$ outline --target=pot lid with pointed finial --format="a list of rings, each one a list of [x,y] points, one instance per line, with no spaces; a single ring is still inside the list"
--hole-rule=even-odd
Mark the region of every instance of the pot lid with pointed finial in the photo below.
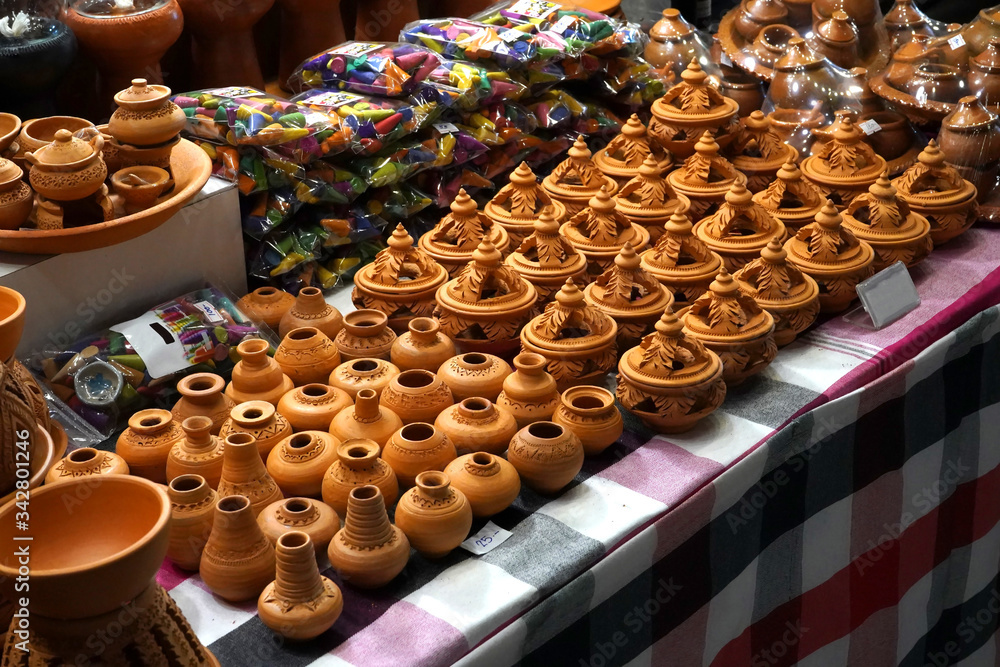
[[[509,237],[506,231],[478,209],[476,202],[461,188],[450,206],[450,213],[442,218],[434,228],[422,235],[418,243],[419,248],[438,261],[451,264],[469,262],[472,254],[484,235],[488,235],[496,248],[503,254],[509,247]]]
[[[991,38],[989,43],[986,49],[978,55],[970,59],[971,66],[986,72],[995,73],[1000,72],[1000,36],[996,36]]]
[[[542,182],[542,186],[553,198],[573,199],[590,198],[599,192],[605,186],[612,195],[617,191],[618,185],[612,178],[601,173],[592,158],[592,154],[585,141],[583,135],[579,135],[568,151],[568,157],[555,168]]]
[[[642,164],[651,157],[661,172],[669,170],[674,162],[670,153],[649,137],[645,126],[636,114],[632,114],[616,137],[611,140],[606,147],[595,154],[592,160],[605,175],[620,179],[629,179],[637,175]]]
[[[665,178],[655,158],[651,155],[647,155],[636,176],[623,186],[614,199],[618,210],[632,221],[665,220],[676,211],[689,208],[690,202],[685,196],[676,194]]]
[[[746,172],[772,171],[777,169],[786,162],[795,162],[798,158],[797,150],[785,142],[772,126],[771,120],[760,110],[756,110],[740,121],[740,128],[730,149],[733,156],[732,163],[736,169]]]
[[[537,297],[535,289],[519,274],[503,262],[503,257],[489,239],[484,238],[473,253],[472,259],[456,277],[438,288],[437,299],[439,306],[460,313],[485,316],[529,309],[535,304]]]
[[[535,285],[544,282],[547,286],[556,280],[556,286],[563,284],[568,277],[581,277],[587,272],[587,258],[572,245],[569,240],[560,233],[560,225],[553,215],[551,207],[544,209],[535,224],[533,232],[523,240],[519,247],[506,258],[505,263]]]
[[[544,312],[530,321],[521,332],[522,344],[527,344],[546,351],[599,349],[613,344],[617,333],[617,325],[612,318],[597,308],[587,303],[583,292],[572,279],[568,279],[556,295],[553,301],[546,306]]]
[[[789,227],[798,228],[813,221],[825,202],[825,198],[815,185],[803,178],[798,166],[792,162],[787,162],[778,170],[775,181],[763,191],[753,195],[754,201],[763,207]]]
[[[641,254],[641,267],[654,275],[659,281],[669,286],[677,281],[686,282],[697,282],[711,279],[722,266],[722,259],[718,254],[712,251],[698,238],[692,232],[693,226],[684,211],[673,214],[664,226],[664,231],[653,248]]]
[[[783,72],[798,72],[816,69],[822,67],[825,59],[810,48],[804,39],[795,36],[788,41],[788,45],[784,53],[775,63],[774,69]]]
[[[591,198],[587,207],[561,226],[560,233],[568,239],[573,246],[585,254],[596,253],[604,254],[608,253],[617,254],[626,243],[630,243],[636,248],[643,248],[649,243],[650,234],[644,227],[632,223],[624,214],[619,211],[607,188],[603,187]]]
[[[814,182],[835,187],[851,187],[874,181],[887,166],[886,162],[881,156],[877,155],[872,147],[862,140],[863,133],[858,132],[850,116],[841,115],[834,129],[832,139],[821,146],[818,152],[804,160],[801,167],[803,175]]]
[[[833,12],[832,16],[818,25],[816,29],[816,33],[819,38],[828,42],[843,45],[858,41],[858,34],[847,13],[838,10]]]
[[[735,118],[739,108],[737,102],[725,96],[709,83],[709,77],[697,60],[693,60],[681,74],[681,81],[673,86],[660,98],[654,102],[651,108],[652,114],[665,124],[673,124],[679,122],[683,124],[716,124],[711,121],[719,121],[719,127],[724,120]]]
[[[770,335],[774,328],[774,318],[752,298],[741,293],[737,283],[724,267],[718,274],[707,291],[693,303],[682,319],[685,332],[707,342],[733,343],[755,339]]]
[[[722,370],[721,360],[715,353],[707,349],[701,341],[687,334],[681,321],[671,309],[667,309],[655,325],[655,331],[645,336],[640,344],[623,353],[619,366],[619,373],[636,384],[664,388],[676,388],[702,384],[717,376]]]
[[[754,201],[752,195],[742,182],[736,182],[725,195],[725,201],[716,212],[704,218],[695,225],[694,232],[707,246],[724,257],[737,258],[738,261],[751,261],[774,236],[785,237],[785,228],[783,223]]]
[[[560,221],[567,215],[563,203],[553,200],[541,186],[536,177],[526,162],[522,162],[509,176],[509,183],[499,190],[492,200],[485,205],[484,210],[485,215],[495,222],[507,227],[525,227],[528,234],[544,207],[553,206],[555,218]]]
[[[650,37],[655,41],[664,42],[680,42],[690,38],[694,33],[694,27],[683,17],[678,9],[674,8],[667,8],[662,11],[662,18],[655,23],[649,32]]]
[[[673,304],[673,296],[654,276],[642,268],[641,259],[630,244],[626,243],[615,259],[614,264],[583,290],[586,300],[619,322],[644,318],[660,313]]]
[[[788,260],[807,273],[814,275],[838,275],[861,269],[872,264],[874,253],[870,245],[860,240],[849,230],[843,227],[843,218],[832,201],[828,201],[816,216],[815,221],[803,227],[785,244]]]
[[[681,167],[670,173],[667,178],[668,182],[677,191],[688,196],[724,196],[734,182],[745,182],[745,176],[738,171],[733,164],[720,155],[720,147],[710,131],[705,131],[696,144],[694,154],[687,158]]]
[[[946,163],[945,156],[934,139],[921,151],[916,163],[907,169],[903,174],[892,181],[892,185],[897,189],[898,194],[911,204],[926,208],[936,208],[945,207],[977,197],[977,188],[972,183],[964,179],[957,170]]]
[[[931,227],[925,217],[911,211],[908,203],[897,195],[897,190],[889,181],[887,172],[883,172],[875,183],[869,187],[869,191],[856,197],[843,213],[843,225],[862,240],[885,243],[910,241],[927,235]]]
[[[954,132],[971,132],[996,131],[997,122],[1000,116],[983,105],[977,96],[972,95],[961,98],[955,108],[942,121],[942,127]]]
[[[394,295],[410,295],[436,289],[448,279],[448,271],[425,252],[414,246],[413,239],[400,222],[387,241],[388,247],[378,252],[373,262],[359,269],[354,278],[356,289],[373,293],[390,293]]]
[[[760,256],[747,264],[733,276],[742,292],[753,298],[765,309],[786,309],[800,307],[819,297],[819,287],[815,280],[787,262],[787,255],[779,238],[774,237],[761,252]]]
[[[785,23],[788,16],[788,11],[784,4],[779,0],[744,0],[741,4],[741,10],[750,17],[754,22],[763,25],[779,23]]]

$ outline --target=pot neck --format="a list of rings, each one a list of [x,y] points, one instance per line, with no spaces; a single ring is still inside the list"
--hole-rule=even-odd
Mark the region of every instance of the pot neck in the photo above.
[[[378,397],[373,390],[366,389],[358,392],[354,408],[355,416],[356,420],[365,423],[371,423],[381,418],[381,410]]]
[[[275,548],[276,566],[275,592],[279,598],[294,602],[307,602],[315,599],[321,595],[324,589],[317,565],[314,546],[311,540],[305,533],[291,532],[284,535],[278,540]]]
[[[189,451],[206,451],[214,449],[215,443],[214,438],[211,432],[213,425],[212,420],[206,417],[192,417],[185,420],[182,424],[182,428],[186,435],[185,439],[186,447]]]
[[[465,462],[464,468],[471,474],[482,477],[487,477],[499,474],[501,466],[493,455],[485,452],[478,452],[469,456]]]
[[[388,517],[381,492],[373,485],[353,488],[348,498],[348,504],[344,530],[344,541],[353,546],[361,548],[375,548],[390,541],[393,537],[393,529]]]
[[[487,421],[495,417],[497,413],[495,406],[486,399],[478,398],[468,398],[460,402],[456,409],[457,413],[466,419],[480,421]]]
[[[172,416],[167,410],[152,409],[138,412],[129,419],[129,428],[138,435],[147,436],[152,436],[164,432],[169,429],[172,423]]]
[[[281,523],[288,525],[301,525],[314,522],[318,517],[319,512],[312,500],[301,498],[291,498],[286,500],[278,505],[276,514]]]
[[[370,440],[352,440],[344,443],[338,449],[338,457],[341,464],[350,469],[358,471],[371,468],[378,458],[379,450],[378,444]]]
[[[62,467],[66,470],[78,473],[83,473],[87,471],[99,471],[104,461],[107,457],[107,452],[91,448],[82,448],[74,451],[62,461]]]
[[[310,287],[301,289],[296,300],[295,311],[299,313],[312,314],[321,314],[332,308],[327,303],[319,289]]]
[[[168,495],[172,503],[179,505],[192,505],[201,502],[211,496],[214,492],[203,477],[196,475],[183,475],[172,480],[168,486]]]

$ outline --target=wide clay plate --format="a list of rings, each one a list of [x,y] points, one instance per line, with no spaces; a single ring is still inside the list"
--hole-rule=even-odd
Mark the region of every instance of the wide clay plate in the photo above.
[[[175,183],[173,194],[152,207],[141,212],[106,222],[56,230],[0,230],[0,250],[28,254],[55,254],[81,252],[114,245],[140,236],[151,231],[169,219],[201,190],[211,175],[212,167],[211,159],[202,149],[185,139],[181,139],[171,154],[171,168]]]

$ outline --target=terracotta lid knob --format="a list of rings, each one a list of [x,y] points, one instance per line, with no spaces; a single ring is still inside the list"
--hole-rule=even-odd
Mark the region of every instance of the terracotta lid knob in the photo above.
[[[687,67],[681,74],[682,81],[694,86],[700,86],[705,84],[708,74],[704,72],[700,65],[696,59],[692,59],[692,60]]]
[[[662,17],[669,19],[674,19],[679,18],[681,14],[679,10],[671,7],[672,8],[667,8],[662,11]]]
[[[478,209],[476,204],[462,187],[449,207],[456,218],[465,218],[474,216]]]
[[[662,315],[655,325],[655,330],[666,337],[675,338],[682,337],[683,325],[669,306]]]
[[[558,235],[559,231],[559,223],[556,219],[554,213],[554,208],[551,206],[545,206],[533,226],[536,233],[543,235]]]
[[[797,181],[801,180],[801,172],[798,167],[794,162],[785,162],[776,174],[777,178],[783,181]]]
[[[612,213],[615,209],[615,204],[608,192],[607,187],[602,184],[600,191],[593,197],[589,200],[589,207],[597,213],[607,215]]]
[[[825,204],[815,217],[815,221],[823,228],[830,231],[835,231],[841,226],[842,220],[842,216],[832,201],[828,199]]]
[[[482,266],[487,267],[499,267],[502,262],[502,256],[488,237],[484,236],[478,247],[473,252],[472,256],[473,260]]]
[[[711,158],[716,156],[719,151],[719,146],[716,142],[712,133],[710,130],[705,130],[704,132],[695,145],[695,151],[700,155],[706,158]]]
[[[770,121],[764,113],[759,110],[755,110],[745,120],[745,125],[749,130],[764,131],[770,129]]]
[[[842,143],[851,144],[855,143],[860,140],[860,133],[856,128],[852,119],[847,113],[839,116],[837,125],[833,133],[834,140]]]
[[[735,181],[725,196],[726,203],[735,208],[743,208],[752,205],[752,193],[746,187],[744,183],[740,181]]]
[[[72,133],[66,129],[58,129],[54,136],[54,141],[61,143],[65,143],[71,141],[73,137]]]
[[[642,122],[639,118],[637,114],[632,114],[621,130],[621,134],[631,138],[636,138],[644,136],[646,133],[646,129]]]
[[[413,245],[413,239],[402,224],[398,223],[396,228],[386,243],[391,249],[405,251],[411,249]]]
[[[693,226],[685,212],[675,212],[665,224],[665,230],[676,235],[685,235],[690,234]]]
[[[869,192],[876,198],[887,201],[892,201],[895,199],[897,192],[896,188],[892,185],[888,177],[888,171],[883,171],[877,180],[869,188]]]
[[[510,175],[509,180],[516,185],[526,186],[536,184],[537,180],[534,173],[526,162],[522,162]]]
[[[648,178],[655,178],[661,175],[659,164],[653,154],[650,151],[646,156],[642,164],[639,168],[638,173],[642,176]]]
[[[139,89],[139,90],[147,88],[147,79],[143,78],[136,78],[131,80],[131,87],[134,89]]]
[[[710,290],[717,295],[724,297],[735,295],[738,291],[738,285],[729,272],[724,268],[722,268],[710,286]]]
[[[623,270],[630,271],[638,270],[642,261],[630,242],[626,242],[615,259],[615,265]]]
[[[945,165],[945,156],[940,150],[936,141],[933,138],[921,152],[918,157],[919,162],[931,168],[939,168]]]
[[[780,265],[784,263],[788,253],[784,249],[779,237],[776,237],[770,240],[768,244],[761,252],[761,258],[768,263],[773,264]]]
[[[585,299],[584,294],[577,286],[572,278],[568,278],[565,284],[561,287],[559,292],[556,294],[555,299],[561,305],[568,308],[581,308],[585,306]]]
[[[573,145],[568,151],[569,157],[575,160],[585,161],[590,159],[592,155],[584,139],[583,135],[578,135],[578,136]]]

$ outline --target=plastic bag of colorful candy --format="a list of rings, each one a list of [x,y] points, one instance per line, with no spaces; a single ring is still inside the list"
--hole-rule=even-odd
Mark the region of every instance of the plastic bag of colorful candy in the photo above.
[[[384,43],[349,41],[326,50],[305,60],[291,76],[288,83],[290,89],[299,92],[311,88],[330,88],[363,94],[396,97],[408,95],[420,81],[424,80],[440,61],[434,50],[412,43]]]

